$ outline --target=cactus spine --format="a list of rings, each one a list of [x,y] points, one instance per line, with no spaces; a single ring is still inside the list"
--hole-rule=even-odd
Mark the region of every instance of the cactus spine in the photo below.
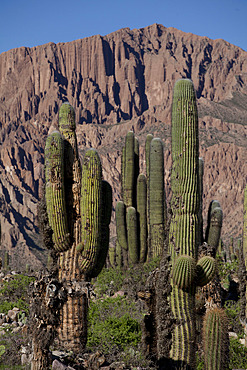
[[[47,139],[45,153],[46,179],[46,200],[49,223],[53,231],[54,248],[58,256],[58,279],[63,283],[65,291],[70,291],[60,313],[60,325],[58,329],[59,342],[68,350],[73,350],[76,354],[86,345],[87,329],[87,290],[84,286],[89,279],[99,273],[103,267],[108,250],[109,238],[109,225],[111,217],[112,193],[110,185],[102,180],[102,172],[100,160],[96,150],[91,149],[86,152],[81,166],[79,159],[75,129],[75,111],[69,103],[64,103],[61,107],[59,113],[59,131],[53,132]]]

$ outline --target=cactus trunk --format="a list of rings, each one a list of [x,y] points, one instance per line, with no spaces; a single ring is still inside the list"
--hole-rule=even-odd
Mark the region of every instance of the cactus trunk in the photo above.
[[[178,256],[185,255],[190,257],[196,261],[199,238],[199,178],[198,174],[199,162],[198,121],[195,92],[191,80],[180,80],[176,82],[174,89],[172,115],[172,158],[173,162],[171,179],[172,181],[172,199],[171,203],[172,211],[172,217],[170,226],[169,243],[169,251],[172,257],[172,264],[174,264]],[[195,283],[184,289],[180,289],[172,280],[171,305],[174,316],[180,322],[176,326],[174,331],[171,352],[171,359],[187,366],[194,367],[195,339],[195,315],[194,311],[195,303]]]

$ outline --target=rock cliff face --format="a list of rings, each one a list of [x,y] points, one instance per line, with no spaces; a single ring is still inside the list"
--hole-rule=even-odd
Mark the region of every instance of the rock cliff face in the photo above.
[[[242,228],[243,208],[243,191],[247,175],[246,154],[247,138],[247,52],[222,40],[212,40],[155,24],[146,28],[137,30],[123,29],[103,37],[99,35],[63,44],[50,43],[39,47],[13,49],[0,55],[0,217],[2,228],[2,249],[10,250],[13,262],[20,264],[29,262],[39,267],[44,260],[37,227],[36,209],[43,182],[44,144],[48,131],[57,125],[58,110],[62,102],[69,100],[76,112],[78,140],[81,154],[86,147],[96,147],[101,155],[106,179],[113,185],[115,202],[119,197],[120,155],[124,137],[129,129],[134,129],[143,149],[146,134],[150,132],[163,139],[165,146],[167,195],[169,200],[169,175],[171,163],[170,148],[170,132],[171,104],[173,85],[178,78],[185,77],[193,80],[197,94],[200,118],[201,154],[205,161],[204,189],[205,203],[204,216],[206,220],[206,209],[212,199],[219,199],[224,213],[223,240],[239,236]],[[113,222],[111,236],[114,241],[115,229]]]

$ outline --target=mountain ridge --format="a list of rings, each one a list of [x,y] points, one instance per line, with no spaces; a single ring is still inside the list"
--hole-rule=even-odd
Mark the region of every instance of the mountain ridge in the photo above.
[[[155,24],[139,30],[124,28],[105,36],[98,35],[65,43],[51,43],[31,48],[17,48],[0,54],[0,190],[0,218],[3,229],[2,249],[8,249],[13,255],[13,260],[20,260],[20,251],[24,250],[23,262],[28,254],[37,266],[41,266],[42,250],[37,235],[36,208],[43,184],[44,146],[46,137],[51,127],[57,127],[58,111],[62,102],[67,101],[75,107],[79,148],[82,155],[86,147],[95,146],[101,154],[105,177],[113,186],[115,203],[119,197],[120,155],[123,138],[129,129],[134,129],[141,142],[142,169],[144,167],[143,146],[145,135],[150,131],[162,138],[165,146],[165,176],[168,200],[170,195],[169,176],[171,164],[170,149],[170,129],[172,93],[173,85],[178,78],[191,78],[197,92],[200,129],[201,155],[205,156],[205,208],[214,197],[221,202],[224,214],[223,239],[240,236],[243,211],[243,188],[246,181],[246,134],[247,112],[247,52],[222,40],[215,40]],[[111,229],[114,243],[115,227],[113,222]],[[203,218],[206,219],[206,207]]]

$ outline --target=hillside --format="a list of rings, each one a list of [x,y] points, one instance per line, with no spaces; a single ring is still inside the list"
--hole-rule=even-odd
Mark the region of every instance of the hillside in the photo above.
[[[155,24],[144,29],[132,30],[125,28],[103,37],[99,35],[66,43],[52,43],[32,48],[19,48],[0,54],[0,220],[2,227],[2,248],[10,251],[13,263],[20,266],[28,261],[37,267],[42,267],[43,252],[38,233],[36,214],[37,203],[42,191],[45,140],[49,130],[57,126],[58,112],[61,103],[68,100],[74,107],[76,112],[78,141],[81,153],[90,146],[98,149],[103,162],[104,176],[114,188],[114,204],[119,197],[120,155],[124,137],[129,129],[133,129],[139,138],[142,153],[147,132],[163,139],[165,146],[165,178],[168,200],[170,196],[169,177],[171,164],[170,147],[170,128],[172,91],[174,83],[180,77],[192,78],[197,93],[200,121],[200,136],[201,154],[205,162],[204,189],[204,219],[211,199],[218,199],[223,209],[224,217],[222,237],[226,241],[241,234],[243,211],[243,189],[246,182],[247,156],[247,52],[222,40],[213,40]],[[114,242],[115,230],[113,222],[111,237]]]

